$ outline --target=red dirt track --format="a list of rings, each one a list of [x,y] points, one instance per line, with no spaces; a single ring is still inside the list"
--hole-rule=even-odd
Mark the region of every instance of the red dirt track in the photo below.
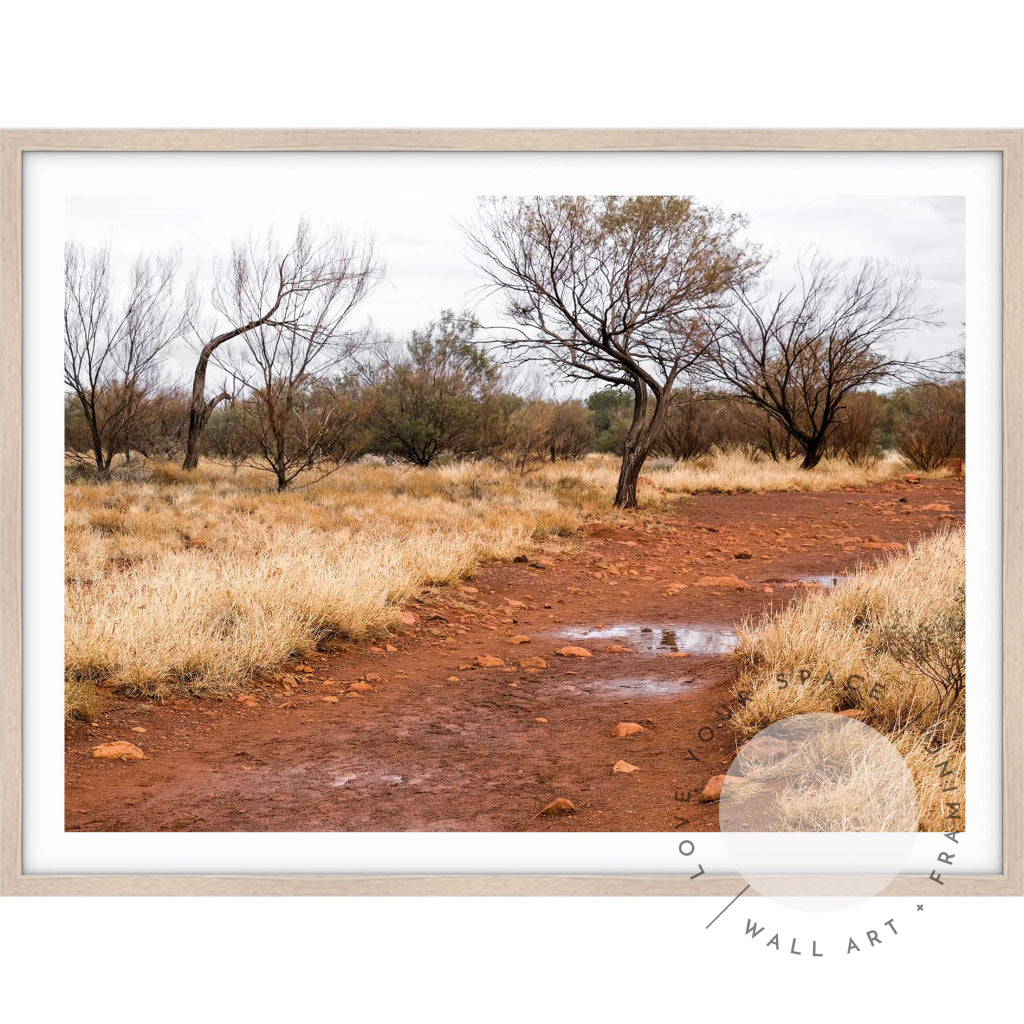
[[[438,592],[411,609],[419,621],[375,648],[364,644],[306,661],[312,674],[286,667],[297,683],[257,683],[250,706],[233,700],[181,699],[162,704],[111,696],[98,722],[68,724],[66,749],[66,830],[77,831],[658,831],[716,831],[717,805],[697,802],[707,778],[727,770],[736,748],[734,734],[716,712],[729,699],[735,659],[728,655],[667,656],[665,628],[676,625],[729,626],[805,592],[783,582],[804,575],[851,571],[887,556],[887,548],[964,521],[964,484],[947,480],[889,484],[840,492],[714,495],[691,497],[633,526],[590,525],[581,548],[539,564],[488,566],[463,586]],[[560,636],[560,631],[623,624],[655,630],[632,637],[657,652],[605,653],[614,640]],[[129,740],[146,752],[145,761],[106,761],[91,757],[92,747],[109,740]],[[557,796],[573,801],[577,814],[537,816]],[[698,586],[703,577],[738,576],[749,588]],[[644,731],[622,739],[610,736],[616,722],[640,722]],[[373,691],[348,697],[346,684],[368,675]],[[567,645],[588,648],[591,658],[559,657],[556,650]],[[517,662],[533,656],[545,659],[547,668],[529,672]],[[479,655],[499,656],[505,667],[475,667]],[[620,758],[639,768],[631,773],[611,771]],[[921,508],[935,502],[949,505],[951,512]],[[530,642],[509,643],[518,633]]]

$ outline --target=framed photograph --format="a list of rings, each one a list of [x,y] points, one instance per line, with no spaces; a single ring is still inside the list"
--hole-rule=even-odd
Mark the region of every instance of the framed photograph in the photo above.
[[[745,131],[627,130],[133,131],[0,132],[0,340],[2,344],[2,890],[9,894],[540,894],[831,897],[1024,894],[1020,775],[1022,764],[1022,328],[1024,307],[1021,131]]]

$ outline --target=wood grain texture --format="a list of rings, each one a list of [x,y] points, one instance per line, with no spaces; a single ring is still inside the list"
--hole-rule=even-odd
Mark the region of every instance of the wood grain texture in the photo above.
[[[1003,741],[1003,872],[998,875],[947,876],[950,884],[940,887],[922,876],[895,879],[884,895],[1024,895],[1024,803],[1020,782],[1024,759],[1024,557],[1024,217],[1024,134],[1016,130],[688,130],[684,129],[502,130],[51,130],[0,131],[0,554],[3,571],[0,575],[0,893],[27,895],[734,895],[743,881],[736,875],[707,876],[694,883],[684,876],[666,875],[24,875],[21,859],[21,171],[24,151],[185,152],[246,152],[361,151],[386,152],[635,151],[808,152],[997,151],[1003,158],[1003,394],[1004,408],[1003,514]],[[836,892],[844,891],[844,879],[836,878]]]

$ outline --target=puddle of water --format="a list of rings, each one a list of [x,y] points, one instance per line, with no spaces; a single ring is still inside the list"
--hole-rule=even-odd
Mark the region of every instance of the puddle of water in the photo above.
[[[824,588],[833,588],[842,585],[848,578],[838,574],[811,574],[809,575],[802,575],[788,578],[786,582],[804,583],[820,586]]]
[[[650,677],[618,677],[585,682],[564,686],[564,690],[573,694],[594,697],[620,698],[629,697],[659,697],[677,695],[693,690],[697,685],[697,681],[692,678],[679,679]]]
[[[637,653],[653,655],[686,652],[696,655],[710,655],[730,653],[737,647],[738,639],[735,630],[726,626],[695,625],[643,626],[636,624],[623,624],[611,627],[566,629],[558,635],[571,639],[597,641],[618,642],[630,647]]]

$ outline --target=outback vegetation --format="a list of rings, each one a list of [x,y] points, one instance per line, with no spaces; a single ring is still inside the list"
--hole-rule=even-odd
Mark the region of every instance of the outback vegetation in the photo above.
[[[288,241],[268,232],[233,245],[203,296],[176,254],[140,254],[125,280],[114,280],[109,252],[67,246],[65,270],[65,695],[69,717],[95,720],[107,692],[164,699],[177,693],[223,697],[275,673],[285,662],[362,640],[385,643],[409,624],[408,602],[465,580],[485,564],[581,550],[583,529],[597,523],[663,529],[677,503],[695,495],[793,494],[887,487],[907,478],[962,476],[965,428],[963,359],[915,362],[895,356],[897,342],[937,323],[938,312],[920,305],[914,273],[872,260],[854,267],[819,256],[798,271],[798,285],[777,294],[764,285],[765,257],[743,237],[744,219],[684,197],[548,197],[483,200],[464,235],[497,306],[498,323],[481,323],[476,312],[445,309],[406,337],[387,337],[360,323],[361,306],[386,273],[372,240],[300,223]],[[734,722],[742,738],[802,710],[851,711],[892,739],[911,765],[924,802],[922,827],[938,827],[943,797],[928,773],[937,749],[962,767],[965,689],[963,535],[951,529],[828,593],[811,593],[742,631],[737,688],[750,694]],[[837,682],[866,667],[883,689],[870,700]],[[807,684],[779,689],[776,679],[807,668]],[[718,559],[701,537],[683,555]],[[633,577],[652,571],[636,557]]]
[[[950,777],[962,779],[965,759],[965,650],[966,631],[964,534],[950,529],[920,542],[906,554],[892,557],[879,567],[855,575],[837,589],[816,591],[779,613],[767,615],[742,630],[739,651],[740,670],[736,690],[745,696],[734,721],[746,738],[790,716],[818,712],[847,713],[865,722],[891,740],[914,776],[921,810],[921,827],[938,832],[950,825],[945,787]],[[955,820],[956,831],[963,831],[962,815]],[[871,785],[884,786],[885,780],[875,778]],[[838,799],[842,786],[838,781],[834,788]]]

